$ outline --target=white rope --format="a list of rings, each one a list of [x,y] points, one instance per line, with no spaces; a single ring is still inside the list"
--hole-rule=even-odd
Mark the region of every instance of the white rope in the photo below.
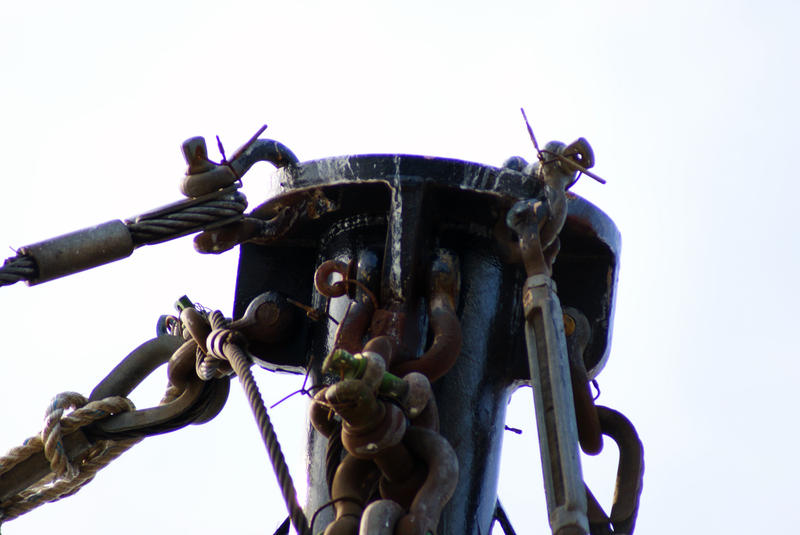
[[[20,446],[13,448],[0,459],[0,476],[32,455],[43,452],[50,463],[51,473],[0,504],[0,522],[11,520],[45,503],[55,501],[74,494],[84,485],[93,479],[97,472],[143,438],[139,437],[122,441],[104,440],[96,442],[80,462],[72,463],[67,456],[62,441],[64,436],[84,426],[114,414],[134,410],[134,404],[124,397],[110,397],[102,400],[90,402],[82,395],[74,392],[66,392],[56,396],[49,405],[45,415],[45,424],[41,433],[29,438]],[[169,389],[162,403],[170,401],[175,395]],[[74,409],[66,415],[67,409]]]

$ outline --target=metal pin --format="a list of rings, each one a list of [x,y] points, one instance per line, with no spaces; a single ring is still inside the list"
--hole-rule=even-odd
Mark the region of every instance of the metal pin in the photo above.
[[[267,125],[265,123],[251,138],[234,153],[230,162],[234,161],[242,155],[252,144],[256,142],[259,136],[267,129]]]
[[[538,144],[531,126],[525,113],[524,108],[521,107],[520,110],[524,119],[527,129],[536,151],[538,156],[539,160],[543,160],[542,152],[539,148]]]
[[[222,162],[227,162],[227,160],[224,148],[219,136],[217,134],[216,139],[218,145],[218,149],[222,157]]]

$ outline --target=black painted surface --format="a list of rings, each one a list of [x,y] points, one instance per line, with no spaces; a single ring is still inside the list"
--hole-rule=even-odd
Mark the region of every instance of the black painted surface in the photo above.
[[[367,277],[382,306],[406,313],[406,335],[402,341],[409,358],[421,355],[430,342],[427,313],[427,272],[434,248],[443,247],[455,252],[460,260],[461,290],[456,309],[462,324],[463,347],[455,366],[434,385],[441,421],[441,432],[456,450],[461,470],[459,485],[443,514],[440,534],[486,534],[494,510],[506,404],[511,390],[529,377],[524,345],[521,294],[524,273],[518,264],[515,238],[505,225],[505,213],[517,200],[538,195],[540,183],[518,172],[454,160],[394,155],[337,157],[290,166],[278,172],[286,191],[253,212],[267,218],[281,206],[295,205],[297,196],[316,191],[332,209],[320,214],[303,215],[281,239],[242,246],[234,312],[239,318],[251,298],[268,289],[319,309],[326,302],[313,288],[313,273],[319,264],[333,258],[349,262],[367,253],[377,273]],[[604,366],[609,351],[620,237],[611,219],[580,197],[570,196],[568,221],[561,237],[563,247],[553,270],[563,304],[581,309],[590,320],[594,332],[585,360],[594,375]],[[318,368],[331,346],[336,325],[326,319],[313,323],[299,311],[285,340],[259,356],[262,367],[301,370],[311,361],[313,378],[320,381]],[[310,432],[309,515],[329,499],[324,476],[325,440]],[[338,320],[345,313],[347,296],[330,302],[329,314]],[[323,514],[315,529],[326,522]]]

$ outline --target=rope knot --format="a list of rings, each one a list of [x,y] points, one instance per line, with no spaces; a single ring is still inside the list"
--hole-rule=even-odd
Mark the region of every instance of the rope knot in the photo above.
[[[49,404],[45,414],[45,421],[41,436],[44,454],[50,463],[51,469],[57,478],[68,481],[74,479],[80,472],[80,465],[73,464],[69,459],[63,444],[63,436],[79,428],[110,415],[135,409],[131,401],[122,397],[111,397],[98,401],[89,402],[87,398],[77,392],[64,392],[55,396]],[[74,409],[66,415],[65,412],[70,409]]]

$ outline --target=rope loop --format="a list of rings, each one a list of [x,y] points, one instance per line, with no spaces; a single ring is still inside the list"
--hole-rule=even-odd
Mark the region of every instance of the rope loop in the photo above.
[[[122,412],[134,410],[134,404],[127,398],[116,396],[90,402],[81,394],[74,392],[64,392],[54,397],[47,407],[43,429],[40,433],[29,438],[0,458],[0,474],[7,472],[33,455],[42,452],[50,464],[52,472],[40,480],[0,504],[0,522],[11,520],[45,503],[55,501],[73,494],[94,478],[97,472],[142,439],[138,438],[121,441],[105,440],[96,442],[82,459],[76,462],[69,460],[63,442],[64,436],[94,422]]]
[[[233,335],[232,331],[226,328],[215,328],[209,335],[207,339],[207,354],[208,354],[220,360],[227,360],[224,349],[225,344],[230,340]]]

